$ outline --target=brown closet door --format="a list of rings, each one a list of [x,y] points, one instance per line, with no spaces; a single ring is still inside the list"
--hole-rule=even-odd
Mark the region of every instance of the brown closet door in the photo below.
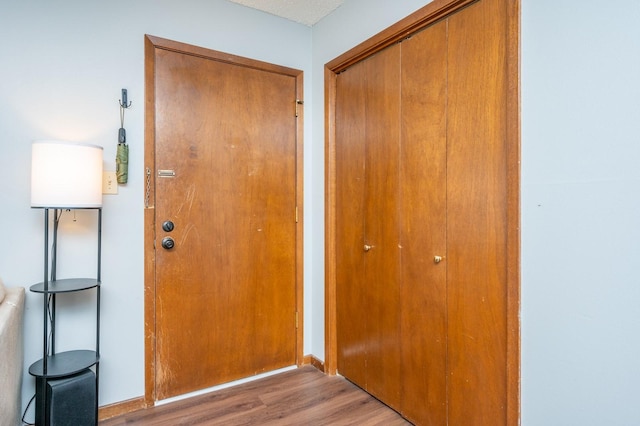
[[[505,425],[507,404],[507,236],[506,63],[506,2],[502,0],[480,0],[449,17],[351,67],[337,77],[336,112],[336,234],[338,371],[419,425]]]
[[[366,284],[364,274],[363,238],[364,228],[363,218],[365,181],[365,144],[366,132],[364,120],[365,112],[365,64],[361,63],[341,74],[337,80],[336,125],[336,138],[339,142],[336,146],[336,178],[338,190],[336,192],[336,233],[337,285],[336,292],[337,314],[337,339],[338,343],[337,366],[339,373],[366,389],[367,321],[369,316],[365,294]]]
[[[400,188],[401,192],[400,209],[402,289],[401,317],[402,321],[402,414],[418,425],[446,425],[446,404],[447,306],[446,197],[447,193],[446,166],[447,23],[443,21],[402,42],[402,119]],[[436,256],[444,259],[436,264]]]
[[[349,69],[339,76],[336,124],[339,129],[337,136],[337,239],[338,261],[337,265],[338,341],[338,371],[395,409],[400,407],[400,315],[398,205],[398,162],[400,126],[400,50],[397,46],[386,50]]]
[[[449,425],[506,425],[506,372],[507,230],[506,98],[506,23],[505,2],[500,0],[482,0],[452,16],[449,21],[447,152],[447,227],[448,331],[448,377]]]
[[[365,163],[364,238],[365,290],[368,313],[367,348],[367,390],[375,396],[382,399],[390,406],[398,409],[400,405],[401,380],[400,375],[400,322],[399,231],[398,227],[399,209],[398,198],[400,114],[400,48],[397,46],[379,53],[368,61],[367,88],[365,103],[367,111],[365,120],[367,132]]]

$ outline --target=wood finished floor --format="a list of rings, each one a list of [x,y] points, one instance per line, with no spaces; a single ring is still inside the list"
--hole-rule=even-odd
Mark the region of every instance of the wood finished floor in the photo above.
[[[310,365],[298,369],[237,386],[165,405],[135,412],[100,422],[100,426],[145,425],[161,426],[190,425],[377,425],[391,426],[411,424],[389,408],[342,377],[325,375]]]

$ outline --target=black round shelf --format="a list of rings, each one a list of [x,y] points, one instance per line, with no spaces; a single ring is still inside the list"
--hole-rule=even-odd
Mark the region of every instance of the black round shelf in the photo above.
[[[48,290],[45,292],[44,282],[42,282],[35,284],[30,287],[30,291],[38,293],[63,293],[81,291],[97,287],[101,284],[94,278],[73,278],[71,279],[62,279],[48,282]]]
[[[95,351],[85,350],[72,350],[74,351],[61,352],[47,357],[47,373],[43,374],[43,359],[38,360],[29,367],[29,372],[32,376],[50,378],[59,378],[73,375],[93,366],[99,362],[99,356]]]

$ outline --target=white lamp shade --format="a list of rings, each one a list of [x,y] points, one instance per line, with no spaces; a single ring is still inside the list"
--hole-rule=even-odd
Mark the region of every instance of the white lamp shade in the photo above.
[[[102,183],[103,147],[88,144],[59,141],[35,141],[32,145],[31,194],[31,206],[45,208],[94,208],[102,206]]]

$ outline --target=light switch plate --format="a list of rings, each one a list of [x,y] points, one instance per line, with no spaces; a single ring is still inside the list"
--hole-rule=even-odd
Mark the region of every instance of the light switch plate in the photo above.
[[[118,187],[116,173],[115,171],[103,171],[102,194],[109,194],[113,195],[118,193]]]

